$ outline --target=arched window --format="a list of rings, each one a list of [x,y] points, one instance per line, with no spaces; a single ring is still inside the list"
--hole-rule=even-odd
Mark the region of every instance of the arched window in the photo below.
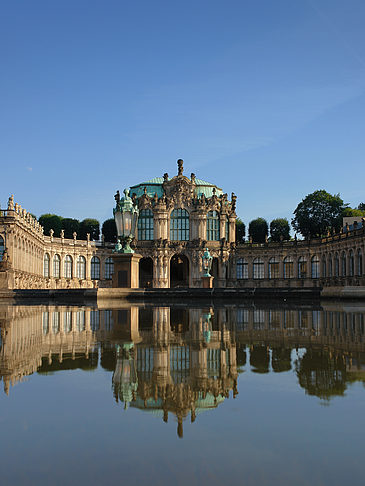
[[[248,279],[248,264],[247,260],[243,258],[239,258],[237,261],[236,266],[236,275],[237,279]]]
[[[140,210],[138,222],[138,240],[154,240],[154,223],[152,210],[148,209]]]
[[[57,254],[55,254],[53,260],[53,277],[56,278],[60,278],[60,256]]]
[[[3,255],[5,250],[5,245],[3,237],[0,234],[0,261],[4,260],[3,259]]]
[[[42,321],[42,326],[43,334],[46,335],[48,334],[49,330],[49,312],[43,312]]]
[[[44,256],[44,267],[43,269],[44,273],[44,277],[49,278],[50,276],[50,257],[48,253],[45,253]]]
[[[274,279],[279,278],[279,262],[278,258],[274,257],[272,257],[269,261],[269,279]]]
[[[108,257],[105,262],[105,279],[108,280],[112,279],[112,276],[114,272],[114,266],[112,257]]]
[[[52,330],[53,334],[55,334],[59,333],[60,329],[60,313],[56,311],[54,313],[53,311],[52,322]]]
[[[303,257],[299,257],[298,262],[298,278],[306,278],[307,276],[307,262],[305,258]]]
[[[98,331],[100,326],[100,317],[99,310],[92,310],[90,313],[90,326],[92,331]]]
[[[64,262],[64,277],[67,279],[71,279],[72,277],[72,258],[70,255],[66,255]]]
[[[189,241],[189,213],[184,209],[174,209],[171,214],[170,221],[170,241]]]
[[[95,256],[94,256],[91,261],[91,279],[95,280],[99,280],[100,278],[100,261],[99,257]]]
[[[346,276],[346,253],[344,252],[342,252],[341,259],[341,274],[342,276]]]
[[[77,278],[80,279],[85,279],[86,273],[86,261],[85,257],[80,255],[77,260]]]
[[[333,275],[333,269],[332,256],[331,253],[328,257],[328,277],[332,277]]]
[[[72,313],[71,311],[68,311],[64,312],[64,332],[67,333],[71,332],[72,328]]]
[[[81,310],[76,312],[76,330],[79,332],[81,332],[85,330],[85,311],[84,311]]]
[[[322,277],[326,278],[327,276],[327,264],[325,255],[323,255],[322,258]]]
[[[337,277],[339,276],[339,258],[337,253],[336,252],[334,259],[334,276]]]
[[[350,250],[349,255],[349,276],[354,276],[355,271],[355,267],[354,254],[352,250]]]
[[[285,279],[293,278],[294,276],[294,269],[293,258],[290,256],[288,256],[284,258],[283,265],[283,275]]]
[[[264,277],[264,261],[260,258],[255,258],[253,262],[253,278],[256,279],[263,279]]]
[[[220,222],[219,215],[217,211],[209,211],[207,215],[207,240],[210,241],[219,241],[220,239]]]
[[[358,249],[357,254],[357,275],[360,276],[362,275],[362,270],[363,264],[362,253],[360,249]]]
[[[311,277],[312,279],[316,279],[320,277],[320,261],[318,256],[316,255],[314,255],[311,260]]]

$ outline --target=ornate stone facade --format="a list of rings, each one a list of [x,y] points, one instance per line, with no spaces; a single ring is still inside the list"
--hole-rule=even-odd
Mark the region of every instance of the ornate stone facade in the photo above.
[[[321,239],[258,244],[246,243],[235,244],[236,197],[232,192],[231,199],[218,186],[199,179],[193,173],[188,177],[184,175],[183,160],[178,160],[178,175],[170,178],[167,172],[161,177],[130,187],[130,194],[139,211],[138,227],[133,244],[135,251],[142,256],[139,265],[139,286],[158,288],[185,287],[202,287],[202,256],[204,249],[208,248],[213,258],[212,272],[215,287],[242,288],[273,287],[278,288],[319,287],[365,287],[365,223],[361,222],[345,226],[341,233],[329,235]],[[43,229],[35,219],[10,196],[6,210],[0,211],[0,289],[54,289],[110,287],[113,270],[113,245],[88,240],[68,239],[44,234]]]

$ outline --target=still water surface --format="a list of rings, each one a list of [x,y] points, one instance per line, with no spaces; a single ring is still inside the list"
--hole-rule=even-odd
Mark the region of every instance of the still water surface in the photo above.
[[[0,375],[1,485],[114,485],[119,484],[204,485],[327,485],[364,485],[365,365],[365,304],[324,304],[316,307],[251,304],[195,308],[182,306],[128,306],[112,309],[71,306],[0,306]]]

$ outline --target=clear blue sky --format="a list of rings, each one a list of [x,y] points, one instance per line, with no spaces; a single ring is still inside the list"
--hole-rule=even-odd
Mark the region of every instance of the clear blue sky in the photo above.
[[[176,160],[183,157],[187,176],[193,171],[200,178],[213,182],[238,196],[238,215],[247,223],[255,217],[292,217],[292,212],[303,197],[318,188],[339,194],[353,207],[365,200],[365,96],[365,2],[361,0],[310,0],[170,1],[10,0],[2,2],[0,13],[0,171],[1,207],[5,206],[11,192],[22,206],[37,215],[48,212],[76,218],[95,217],[102,221],[112,216],[114,191],[163,174],[176,175]]]

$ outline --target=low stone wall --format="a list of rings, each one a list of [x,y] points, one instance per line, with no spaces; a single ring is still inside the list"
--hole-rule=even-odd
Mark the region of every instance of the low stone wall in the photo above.
[[[9,300],[34,304],[46,301],[51,301],[63,304],[71,303],[76,304],[97,303],[106,308],[110,303],[114,306],[123,302],[153,302],[165,304],[172,302],[182,302],[188,305],[193,302],[218,300],[226,302],[237,302],[256,299],[298,302],[313,302],[323,298],[339,300],[348,299],[365,300],[365,287],[347,287],[301,288],[243,288],[239,289],[231,288],[222,289],[218,288],[206,289],[181,288],[175,289],[139,289],[117,288],[82,289],[42,289],[20,290],[0,290],[0,301]]]

